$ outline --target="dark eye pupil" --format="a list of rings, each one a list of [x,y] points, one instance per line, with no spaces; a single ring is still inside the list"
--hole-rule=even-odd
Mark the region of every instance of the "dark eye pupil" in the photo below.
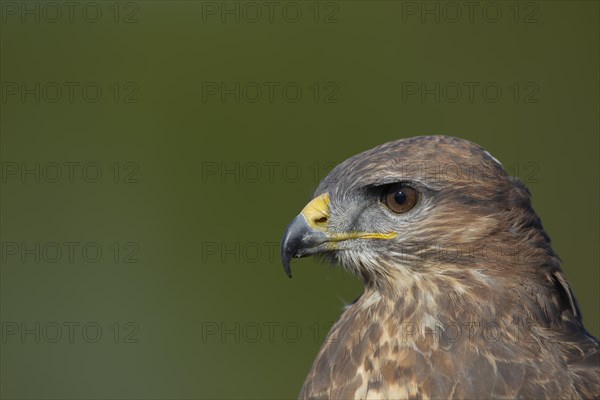
[[[407,198],[406,194],[402,191],[399,191],[395,193],[394,197],[395,201],[399,204],[403,204],[406,202]]]

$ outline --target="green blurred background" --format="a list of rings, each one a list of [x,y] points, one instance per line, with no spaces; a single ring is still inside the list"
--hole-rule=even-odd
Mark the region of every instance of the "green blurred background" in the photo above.
[[[295,279],[286,279],[278,259],[278,243],[285,226],[309,199],[318,182],[333,165],[358,152],[390,140],[422,134],[452,134],[480,143],[529,185],[537,211],[551,237],[582,308],[587,328],[596,336],[600,335],[598,226],[599,136],[598,1],[482,2],[470,9],[462,3],[382,1],[216,2],[184,1],[80,2],[72,8],[64,3],[1,1],[1,244],[1,397],[15,399],[84,398],[295,398],[329,325],[362,290],[359,282],[345,273],[308,259],[294,264]]]

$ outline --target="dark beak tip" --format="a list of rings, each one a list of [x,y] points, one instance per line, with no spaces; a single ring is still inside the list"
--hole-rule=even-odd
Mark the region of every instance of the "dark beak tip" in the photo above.
[[[283,265],[284,270],[287,276],[290,278],[292,277],[291,266],[290,267],[292,257],[295,250],[290,249],[290,246],[288,242],[289,236],[289,227],[284,234],[281,244],[281,261]]]
[[[291,259],[290,257],[286,255],[282,255],[282,262],[286,275],[290,278],[292,278],[292,274],[290,265]]]

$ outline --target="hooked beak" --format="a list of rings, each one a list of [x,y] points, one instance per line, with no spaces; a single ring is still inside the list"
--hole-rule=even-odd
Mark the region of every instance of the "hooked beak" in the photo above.
[[[328,250],[333,250],[336,248],[335,243],[340,241],[352,239],[390,239],[396,236],[396,232],[384,233],[351,232],[345,233],[331,233],[329,230],[329,220],[330,214],[328,193],[325,193],[311,200],[304,208],[298,216],[296,216],[287,228],[283,236],[281,244],[281,258],[284,269],[288,277],[292,278],[290,263],[292,258],[298,258],[313,255]]]

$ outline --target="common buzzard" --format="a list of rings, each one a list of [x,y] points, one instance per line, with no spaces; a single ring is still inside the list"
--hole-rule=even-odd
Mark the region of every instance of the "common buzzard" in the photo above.
[[[600,342],[585,331],[577,301],[560,267],[560,260],[551,247],[550,240],[532,206],[528,189],[519,179],[509,176],[499,162],[481,147],[463,139],[443,136],[425,136],[390,142],[352,157],[338,165],[319,185],[314,198],[288,226],[282,241],[281,254],[285,270],[291,277],[290,258],[318,254],[342,265],[361,278],[365,286],[363,295],[347,308],[331,330],[317,356],[299,395],[303,399],[393,399],[476,398],[587,399],[600,397]]]

